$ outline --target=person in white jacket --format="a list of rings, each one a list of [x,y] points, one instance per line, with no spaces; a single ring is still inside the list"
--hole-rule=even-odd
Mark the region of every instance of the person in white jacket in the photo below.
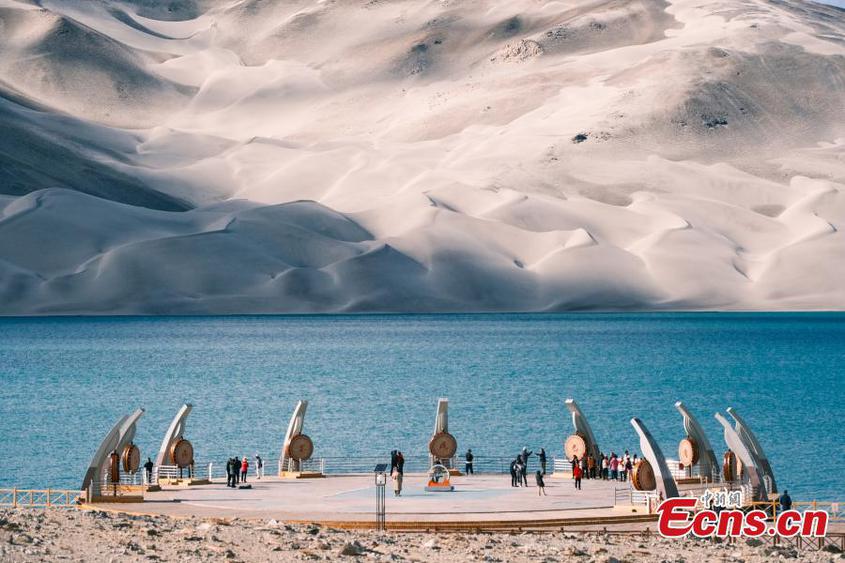
[[[256,453],[255,456],[255,462],[256,460],[255,466],[256,478],[261,479],[264,473],[264,467],[263,460],[260,455]]]

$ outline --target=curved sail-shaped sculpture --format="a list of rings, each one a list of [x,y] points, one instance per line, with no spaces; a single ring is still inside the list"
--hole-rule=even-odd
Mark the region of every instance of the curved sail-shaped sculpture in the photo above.
[[[724,416],[720,413],[716,413],[715,418],[722,426],[724,430],[724,439],[728,447],[734,454],[738,456],[743,465],[743,469],[748,477],[753,489],[755,492],[753,500],[758,501],[766,501],[768,496],[763,479],[764,475],[759,466],[760,462],[755,453],[749,449],[739,434]]]
[[[647,428],[639,418],[633,417],[630,422],[640,437],[640,447],[644,459],[649,463],[654,474],[656,489],[663,499],[679,496],[677,485],[669,469],[664,456],[660,448]]]
[[[131,414],[120,417],[116,423],[106,435],[92,458],[82,482],[82,489],[86,494],[89,501],[99,494],[99,488],[103,481],[107,462],[112,454],[122,452],[125,447],[132,442],[136,433],[136,424],[144,413],[144,409],[140,408]]]
[[[307,400],[301,400],[297,403],[288,425],[279,459],[279,477],[317,477],[322,476],[322,472],[303,472],[303,463],[312,457],[314,446],[310,438],[303,433],[304,419],[308,404]]]
[[[457,441],[455,437],[449,433],[448,416],[448,398],[439,398],[438,402],[433,431],[432,435],[429,441],[429,461],[431,466],[438,464],[447,467],[452,475],[460,474],[454,466],[453,460],[457,452]]]
[[[702,427],[694,416],[682,401],[677,401],[675,404],[676,409],[680,412],[683,417],[684,428],[688,436],[692,438],[698,449],[698,458],[699,474],[712,480],[714,475],[718,475],[719,466],[713,448]]]
[[[574,399],[568,398],[565,402],[566,407],[570,413],[574,430],[576,436],[580,437],[584,442],[585,453],[592,456],[596,461],[600,460],[600,450],[592,430],[584,413]],[[570,452],[566,452],[568,459]],[[568,438],[567,442],[571,441]]]
[[[156,466],[170,465],[169,454],[175,442],[184,436],[186,424],[186,420],[192,409],[192,404],[186,403],[180,409],[172,421],[165,435],[155,461]]]
[[[759,468],[763,474],[769,479],[770,488],[769,493],[777,493],[777,487],[773,470],[765,453],[755,434],[741,416],[732,407],[728,407],[727,411],[735,421],[735,430],[748,449],[755,454],[759,464]]]

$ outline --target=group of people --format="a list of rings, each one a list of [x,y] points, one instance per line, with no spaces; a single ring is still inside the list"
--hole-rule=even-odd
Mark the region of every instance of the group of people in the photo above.
[[[529,459],[531,455],[536,455],[540,464],[540,468],[536,470],[535,475],[538,487],[544,487],[543,477],[546,473],[547,469],[547,456],[543,447],[535,454],[525,446],[520,453],[510,462],[511,486],[515,487],[524,486],[528,486],[527,477]],[[543,494],[542,490],[539,494]]]
[[[620,481],[627,481],[632,470],[638,460],[636,454],[631,455],[627,449],[622,456],[613,452],[608,456],[601,452],[597,460],[592,454],[583,455],[580,459],[575,455],[570,462],[575,488],[581,490],[581,479],[596,479]]]
[[[246,483],[250,464],[246,456],[239,460],[237,457],[232,457],[226,461],[227,486],[233,488],[237,487],[241,482]],[[257,480],[262,478],[264,466],[263,461],[260,455],[255,454],[255,472]]]
[[[404,476],[404,466],[405,460],[401,451],[397,450],[391,450],[391,463],[390,474],[393,481],[394,496],[401,496],[403,476]]]

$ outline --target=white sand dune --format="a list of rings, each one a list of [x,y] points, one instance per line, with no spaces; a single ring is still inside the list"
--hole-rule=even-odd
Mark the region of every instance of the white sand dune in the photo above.
[[[240,313],[360,311],[536,311],[582,309],[845,309],[845,9],[791,0],[463,0],[286,0],[0,1],[0,314]]]

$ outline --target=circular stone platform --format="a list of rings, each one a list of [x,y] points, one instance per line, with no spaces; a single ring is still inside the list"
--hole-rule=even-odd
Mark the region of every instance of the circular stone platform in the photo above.
[[[538,496],[538,491],[529,475],[529,487],[511,488],[509,475],[491,475],[452,477],[455,492],[425,492],[426,474],[405,474],[403,495],[394,498],[389,479],[386,494],[387,523],[452,523],[535,522],[594,521],[636,520],[647,518],[644,507],[614,506],[614,488],[627,488],[627,483],[584,479],[581,491],[575,489],[571,479],[546,477],[546,496]],[[167,489],[145,494],[145,502],[115,505],[96,505],[96,507],[132,513],[227,518],[262,518],[283,521],[304,521],[353,526],[357,523],[364,524],[374,522],[375,488],[373,475],[345,475],[316,479],[280,479],[273,477],[248,480],[253,489],[231,489],[220,480],[208,485]]]

